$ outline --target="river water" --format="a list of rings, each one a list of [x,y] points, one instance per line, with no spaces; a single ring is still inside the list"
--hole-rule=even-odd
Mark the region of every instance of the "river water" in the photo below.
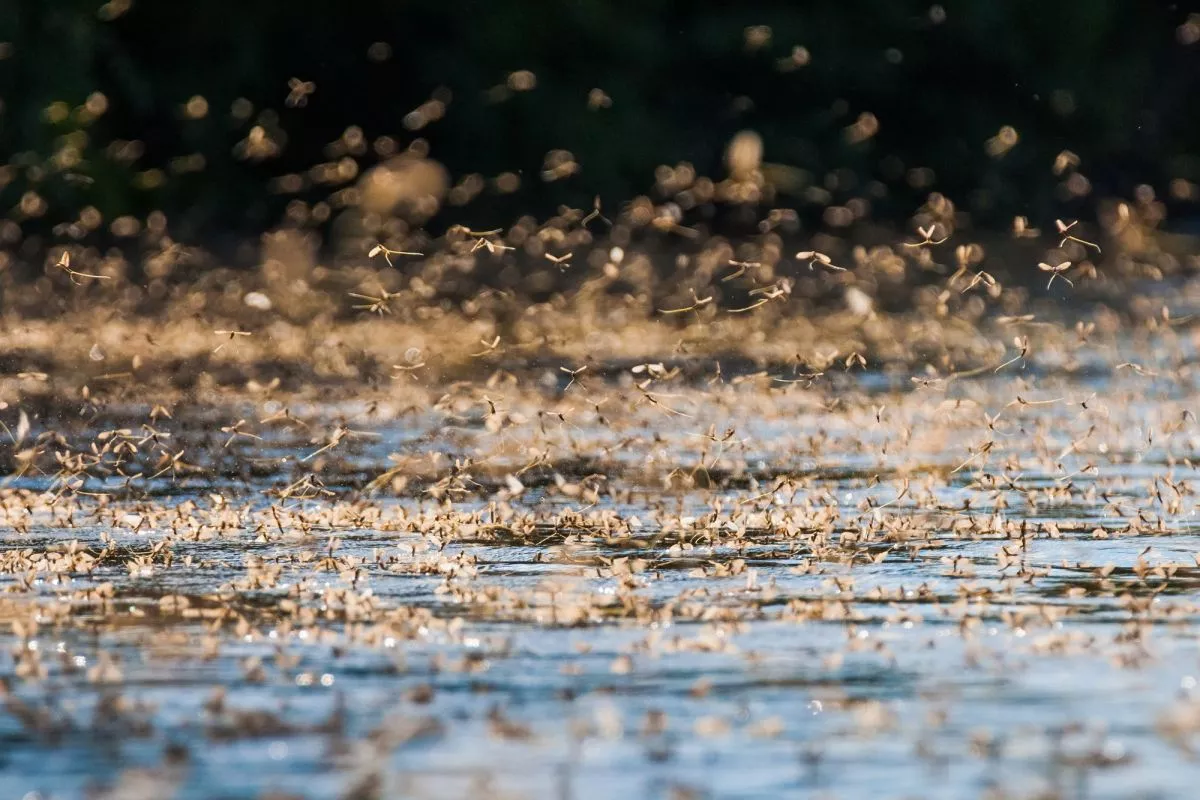
[[[261,399],[185,408],[153,425],[190,449],[176,469],[128,480],[112,470],[29,470],[6,480],[0,524],[0,672],[7,686],[0,716],[0,798],[498,797],[559,798],[1192,798],[1200,777],[1200,514],[1197,510],[1200,375],[1189,347],[1158,358],[1132,346],[1061,361],[1050,358],[960,378],[921,372],[737,375],[637,384],[644,371],[577,381],[553,372],[507,386],[448,388],[417,409],[389,403],[296,403],[287,412],[303,423],[263,424],[285,404]],[[84,420],[31,420],[28,440],[60,427],[72,453],[123,424],[137,441],[148,409],[131,402]],[[150,465],[157,442],[134,442]]]

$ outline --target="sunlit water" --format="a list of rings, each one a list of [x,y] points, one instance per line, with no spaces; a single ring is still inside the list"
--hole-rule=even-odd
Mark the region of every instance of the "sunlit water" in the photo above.
[[[1,578],[0,622],[37,605],[43,621],[36,632],[5,628],[0,666],[12,693],[0,718],[0,797],[230,797],[924,797],[1192,798],[1200,781],[1200,654],[1200,519],[1193,487],[1200,475],[1199,379],[1193,369],[1165,377],[1143,358],[1135,371],[1119,355],[1062,369],[1044,364],[951,381],[877,373],[804,382],[682,383],[651,389],[660,407],[626,385],[610,406],[578,401],[564,420],[535,413],[565,401],[562,382],[493,433],[485,406],[398,414],[352,406],[292,408],[296,415],[373,434],[348,438],[322,466],[309,432],[274,431],[224,447],[220,425],[275,412],[264,403],[179,416],[165,429],[211,430],[214,471],[141,481],[123,495],[119,478],[91,479],[76,502],[72,520],[44,507],[25,517],[12,493],[0,539],[6,558],[77,542],[90,552],[119,552],[91,570],[27,573],[10,560]],[[393,454],[427,465],[418,477],[365,499],[379,523],[327,515],[359,486],[396,464]],[[52,475],[27,474],[9,483],[33,497],[56,490]],[[478,462],[446,495],[428,490],[467,456]],[[317,467],[327,490],[271,496]],[[172,564],[127,562],[167,540]],[[114,595],[106,612],[79,594],[108,582]],[[253,561],[279,571],[258,586],[246,583]],[[318,563],[327,555],[363,559],[352,568]],[[554,467],[525,467],[550,445]],[[245,623],[201,617],[231,608]],[[45,678],[26,672],[34,649]]]

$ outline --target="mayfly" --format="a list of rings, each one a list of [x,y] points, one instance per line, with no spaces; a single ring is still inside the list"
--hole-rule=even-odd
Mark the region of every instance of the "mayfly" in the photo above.
[[[497,243],[490,237],[497,237],[503,230],[499,228],[483,231],[475,231],[461,225],[457,225],[452,228],[476,240],[473,245],[470,252],[472,253],[485,248],[492,254],[506,250],[513,250],[513,247]]]
[[[391,293],[381,288],[381,297],[376,297],[353,292],[347,293],[351,297],[366,301],[366,302],[353,305],[353,308],[365,310],[371,313],[382,315],[392,313],[389,304],[392,298],[396,297],[399,293]]]
[[[1056,219],[1056,226],[1059,233],[1063,237],[1060,242],[1059,247],[1063,247],[1067,241],[1073,241],[1088,247],[1095,248],[1098,253],[1102,251],[1098,244],[1076,237],[1068,232],[1078,224],[1078,220],[1073,221],[1069,224],[1065,223],[1060,219]]]
[[[926,228],[918,226],[917,230],[922,239],[921,241],[914,243],[904,243],[905,246],[914,248],[933,245],[939,245],[945,242],[951,237],[947,236],[934,241],[933,236],[936,231],[936,225],[931,225]]]
[[[305,107],[308,101],[308,97],[316,91],[316,84],[311,81],[304,81],[298,78],[294,77],[288,81],[289,93],[285,101],[287,107]]]
[[[481,339],[480,342],[484,347],[482,351],[475,353],[471,353],[470,356],[474,358],[481,357],[497,350],[501,340],[501,338],[498,334],[490,343],[485,339]]]
[[[397,250],[391,249],[381,244],[377,244],[368,252],[368,258],[373,258],[381,254],[390,267],[394,265],[390,257],[395,256],[408,256],[419,257],[424,255],[423,253]]]
[[[86,278],[102,280],[110,280],[112,276],[84,273],[73,270],[70,266],[70,253],[64,250],[55,266],[64,270],[70,278],[71,282],[77,285],[82,285],[81,281],[76,278]]]
[[[730,259],[727,264],[738,268],[735,272],[721,279],[721,282],[726,282],[737,278],[744,274],[750,268],[758,268],[762,266],[761,262],[753,261],[739,261]]]
[[[594,219],[599,219],[612,228],[612,222],[601,213],[601,198],[597,195],[594,199],[594,206],[592,211],[581,220],[581,226],[586,227],[588,223]]]
[[[1071,267],[1072,263],[1071,261],[1062,262],[1055,266],[1042,262],[1038,263],[1038,267],[1041,271],[1052,273],[1046,288],[1049,289],[1056,278],[1060,277],[1070,285],[1074,286],[1073,282],[1061,274]]]
[[[803,260],[807,260],[810,271],[814,269],[814,263],[819,263],[823,266],[836,271],[847,271],[847,269],[833,264],[831,258],[823,253],[815,251],[801,251],[796,254],[796,258]]]
[[[564,271],[571,266],[570,260],[573,256],[573,253],[568,253],[561,256],[554,256],[548,253],[543,256]]]
[[[572,370],[566,367],[560,367],[560,371],[564,372],[571,376],[570,381],[564,389],[564,393],[571,388],[571,386],[575,383],[578,376],[588,368],[586,364],[574,370]]]
[[[220,336],[228,336],[228,341],[233,341],[235,337],[242,336],[252,336],[251,332],[232,330],[215,330],[213,334]],[[212,351],[214,355],[228,344],[228,342],[223,342]]]

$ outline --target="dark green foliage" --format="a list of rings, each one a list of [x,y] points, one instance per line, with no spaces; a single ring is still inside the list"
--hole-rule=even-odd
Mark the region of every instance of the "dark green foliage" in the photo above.
[[[289,197],[268,192],[269,178],[323,161],[322,149],[351,125],[361,126],[368,139],[395,134],[402,147],[421,135],[454,176],[520,171],[524,178],[517,198],[485,193],[467,208],[446,210],[444,221],[506,222],[522,211],[546,213],[562,202],[586,206],[596,192],[616,202],[649,190],[655,165],[691,160],[701,174],[720,176],[722,149],[734,131],[750,127],[763,135],[766,161],[803,168],[816,185],[833,187],[833,203],[870,195],[876,218],[905,217],[932,189],[946,193],[980,222],[1003,225],[1011,215],[1080,214],[1097,195],[1127,194],[1135,183],[1200,178],[1196,147],[1200,139],[1200,45],[1185,45],[1176,34],[1187,13],[1166,5],[1105,0],[947,3],[942,22],[926,2],[759,3],[579,0],[549,3],[279,0],[138,1],[114,19],[98,0],[8,0],[0,5],[0,38],[12,51],[0,64],[0,156],[14,164],[0,193],[0,209],[7,214],[32,187],[50,204],[40,221],[47,229],[93,204],[107,219],[163,209],[178,237],[200,239],[227,232],[249,234],[274,225]],[[276,112],[288,142],[280,157],[255,164],[239,160],[233,149],[264,110]],[[1063,207],[1050,166],[1064,148],[1076,152],[1097,192]],[[418,132],[406,131],[401,120],[440,87],[453,92],[446,116]],[[75,118],[49,123],[44,110],[57,100],[75,109],[97,90],[108,99],[107,112],[85,127]],[[37,170],[60,149],[63,135],[84,127],[89,135],[80,165],[68,170]],[[557,147],[573,152],[583,171],[570,179],[547,184],[538,177],[544,154]],[[515,70],[532,70],[538,86],[498,102],[487,93]],[[1007,124],[1019,131],[1020,143],[1001,159],[987,155],[983,143]],[[842,132],[864,111],[881,123],[876,137],[848,144]],[[284,102],[293,76],[317,84],[307,107],[287,108]],[[141,140],[145,153],[132,164],[105,155],[113,139]],[[177,176],[168,170],[172,158],[202,153],[206,169]],[[744,30],[753,24],[771,27],[771,40],[759,49],[748,49]],[[197,94],[211,109],[203,119],[184,119],[180,107]],[[139,188],[136,173],[153,167],[169,171],[158,188]],[[937,177],[932,186],[910,186],[905,173],[912,167],[929,167]],[[797,45],[807,49],[812,61],[787,72],[778,67]],[[228,111],[240,96],[254,103],[254,117],[236,121]],[[612,98],[611,108],[589,109],[587,93],[598,86]],[[391,59],[373,64],[366,52],[376,40],[391,45]],[[778,204],[803,207],[803,196],[782,195]],[[329,191],[301,195],[314,202]]]

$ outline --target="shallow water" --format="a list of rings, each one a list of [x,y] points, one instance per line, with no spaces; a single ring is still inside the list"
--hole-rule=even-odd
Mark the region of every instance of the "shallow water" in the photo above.
[[[677,381],[642,392],[625,379],[566,387],[562,377],[481,391],[418,410],[361,403],[290,408],[311,427],[249,425],[258,439],[230,437],[218,428],[279,412],[276,400],[181,411],[158,427],[189,447],[199,468],[133,480],[96,474],[68,490],[51,470],[9,478],[0,528],[3,640],[0,667],[10,689],[0,723],[3,797],[487,797],[968,797],[1169,798],[1194,796],[1200,738],[1200,516],[1193,487],[1200,475],[1200,377],[1190,351],[1157,365],[1131,345],[1062,367],[1051,359],[963,379],[867,372],[787,384],[788,375]],[[126,405],[89,421],[33,420],[31,436],[59,426],[76,442],[148,410]],[[49,557],[74,543],[99,561],[54,568]],[[356,432],[320,453],[338,418]],[[393,466],[398,480],[355,492]]]

